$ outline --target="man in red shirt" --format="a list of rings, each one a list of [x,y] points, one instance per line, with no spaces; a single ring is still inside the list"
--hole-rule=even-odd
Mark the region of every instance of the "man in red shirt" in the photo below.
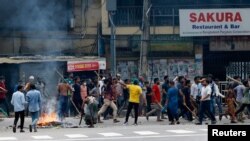
[[[154,84],[152,88],[153,93],[152,98],[152,104],[151,106],[152,110],[146,114],[147,121],[148,120],[150,115],[156,112],[157,114],[157,121],[164,121],[160,119],[161,110],[161,106],[160,101],[161,103],[161,97],[159,85],[160,83],[159,78],[155,78],[154,80]]]
[[[0,106],[3,105],[4,106],[8,117],[10,116],[9,112],[9,108],[6,97],[6,93],[8,92],[5,85],[5,80],[4,76],[0,76]]]

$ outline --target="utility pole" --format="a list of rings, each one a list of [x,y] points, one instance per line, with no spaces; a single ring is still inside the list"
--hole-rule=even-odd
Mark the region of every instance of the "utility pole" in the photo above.
[[[139,75],[142,76],[146,79],[148,79],[148,58],[147,60],[148,53],[148,49],[150,45],[150,11],[152,6],[151,4],[151,0],[144,0],[143,3],[143,10],[142,27],[141,43],[140,56],[140,62]]]
[[[106,3],[106,10],[108,11],[108,15],[110,23],[111,35],[110,40],[110,44],[111,60],[110,58],[111,66],[111,73],[114,77],[116,74],[116,44],[115,40],[116,42],[116,37],[115,32],[116,34],[115,25],[113,19],[114,14],[117,9],[117,0],[107,0]]]
[[[113,13],[111,12],[109,12],[109,17],[111,25],[111,36],[110,40],[111,56],[111,61],[112,75],[115,76],[116,74],[116,47],[115,43],[116,39],[115,30],[115,26],[113,22]]]

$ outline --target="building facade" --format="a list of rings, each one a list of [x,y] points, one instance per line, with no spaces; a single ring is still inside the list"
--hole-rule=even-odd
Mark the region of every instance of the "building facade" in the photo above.
[[[110,45],[111,33],[109,17],[106,8],[107,0],[29,0],[24,2],[3,0],[0,6],[0,56],[6,56],[42,55],[46,56],[51,55],[59,56],[63,55],[82,56],[101,56],[107,58],[107,67],[110,68],[111,57],[110,56]],[[165,75],[169,75],[172,78],[178,75],[184,75],[191,79],[196,75],[201,75],[210,73],[223,80],[228,76],[239,75],[245,78],[250,74],[250,69],[249,65],[250,59],[249,35],[211,36],[192,36],[184,37],[180,36],[180,9],[188,9],[192,10],[199,9],[224,9],[228,8],[233,9],[245,9],[250,8],[250,0],[182,0],[178,1],[162,0],[151,0],[151,4],[149,21],[150,25],[150,44],[147,55],[148,61],[148,79],[155,77],[161,78]],[[139,71],[141,40],[143,20],[143,0],[117,0],[117,10],[112,13],[114,20],[116,36],[116,44],[117,72],[122,74],[124,78],[138,76]],[[1,74],[9,71],[1,69]]]
[[[248,54],[250,53],[249,38],[249,34],[243,35],[229,35],[225,34],[221,35],[206,35],[198,36],[192,35],[184,37],[180,35],[180,22],[180,15],[179,10],[185,9],[202,11],[206,9],[215,10],[222,10],[229,9],[229,11],[235,9],[246,9],[250,7],[250,1],[246,0],[192,0],[171,1],[169,0],[151,0],[150,17],[150,46],[148,50],[148,78],[159,77],[161,78],[165,75],[169,75],[172,79],[177,75],[183,75],[191,79],[196,75],[212,74],[221,80],[225,80],[227,75],[233,76],[238,75],[245,79],[250,74],[250,70],[249,66],[250,58]],[[143,20],[143,0],[119,0],[117,3],[117,11],[113,13],[114,17],[114,23],[116,26],[116,38],[117,60],[117,71],[127,77],[133,77],[138,75],[138,65],[140,61],[140,53],[141,39]],[[104,39],[109,40],[110,38],[110,24],[105,4],[102,5],[102,33]],[[106,46],[108,49],[109,43],[107,40]],[[184,22],[183,28],[187,27]],[[102,1],[104,4],[105,0]]]

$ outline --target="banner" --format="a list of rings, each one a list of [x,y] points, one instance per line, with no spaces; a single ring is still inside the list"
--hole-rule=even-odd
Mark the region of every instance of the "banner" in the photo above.
[[[100,60],[99,63],[99,69],[102,70],[106,70],[106,60]]]
[[[250,9],[248,8],[242,8],[240,9],[181,9],[179,10],[180,32],[180,36],[184,37],[193,36],[221,36],[250,35]]]
[[[97,61],[87,62],[81,61],[83,62],[79,61],[75,62],[76,61],[71,61],[67,62],[67,71],[70,72],[86,71],[91,71],[98,70],[99,68],[99,62]]]

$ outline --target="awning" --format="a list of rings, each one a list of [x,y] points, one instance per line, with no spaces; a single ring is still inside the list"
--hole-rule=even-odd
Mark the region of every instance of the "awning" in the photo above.
[[[3,63],[10,64],[14,64],[31,63],[50,62],[60,62],[77,61],[104,61],[106,64],[106,59],[104,58],[100,58],[96,56],[88,56],[84,57],[68,56],[43,56],[37,55],[39,56],[24,56],[6,57],[0,57],[0,64],[5,64]]]

